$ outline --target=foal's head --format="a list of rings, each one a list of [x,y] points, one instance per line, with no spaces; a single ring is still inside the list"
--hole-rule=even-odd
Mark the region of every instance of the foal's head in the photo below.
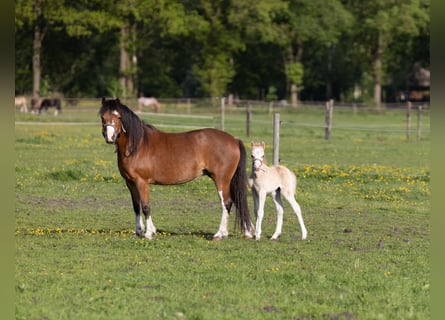
[[[252,165],[254,170],[257,171],[260,169],[263,163],[266,163],[265,158],[265,143],[263,142],[251,142],[251,151]]]

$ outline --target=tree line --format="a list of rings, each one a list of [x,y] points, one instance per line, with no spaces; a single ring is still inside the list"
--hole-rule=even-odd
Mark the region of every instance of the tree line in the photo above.
[[[407,80],[415,65],[429,68],[430,16],[430,0],[173,0],[15,0],[15,82],[16,94],[27,94],[37,97],[58,93],[68,97],[97,97],[104,96],[135,97],[139,95],[162,97],[216,97],[231,94],[242,99],[278,100],[286,99],[295,107],[299,100],[312,100],[367,101],[379,108],[382,101],[395,99],[397,92],[406,91]]]

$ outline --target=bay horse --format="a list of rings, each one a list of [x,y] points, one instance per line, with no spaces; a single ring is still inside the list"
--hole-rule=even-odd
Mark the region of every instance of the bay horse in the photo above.
[[[157,232],[152,220],[149,196],[149,184],[172,185],[185,183],[203,175],[207,175],[214,181],[222,207],[222,216],[219,228],[214,237],[215,241],[228,237],[228,222],[232,203],[236,208],[236,221],[247,238],[251,238],[253,228],[248,207],[247,196],[246,152],[243,142],[227,133],[216,129],[208,128],[180,133],[169,133],[161,131],[151,125],[144,122],[129,108],[116,99],[107,100],[102,97],[102,105],[99,112],[102,123],[102,133],[107,143],[116,145],[118,168],[130,192],[135,215],[136,225],[135,234],[151,240]],[[145,227],[141,214],[141,209],[145,219]]]
[[[264,205],[267,193],[270,193],[276,208],[277,216],[277,222],[275,231],[270,240],[275,240],[281,235],[284,209],[281,197],[281,193],[291,206],[298,219],[301,229],[303,241],[307,238],[307,233],[302,216],[301,209],[294,196],[296,190],[297,180],[295,174],[286,167],[281,165],[267,166],[265,156],[265,143],[251,142],[252,171],[248,182],[253,194],[255,217],[256,215],[255,237],[258,241],[260,239],[262,230],[261,227],[264,214]]]
[[[138,98],[138,112],[141,112],[143,106],[149,106],[157,113],[161,112],[160,111],[160,105],[157,99],[153,97],[144,97],[142,96]]]

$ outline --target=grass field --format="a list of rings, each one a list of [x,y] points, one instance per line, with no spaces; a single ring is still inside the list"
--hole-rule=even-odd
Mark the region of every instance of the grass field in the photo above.
[[[16,272],[16,319],[23,319],[391,319],[430,319],[429,297],[430,293],[430,178],[429,159],[430,149],[429,112],[422,114],[422,138],[418,143],[413,130],[411,143],[406,142],[404,110],[390,110],[383,114],[341,109],[335,111],[331,141],[324,141],[324,112],[322,108],[281,109],[280,160],[298,176],[297,200],[301,206],[308,233],[308,240],[302,241],[297,219],[286,202],[282,237],[277,241],[268,241],[275,228],[275,215],[272,200],[267,199],[263,224],[263,237],[260,241],[244,240],[231,219],[228,239],[218,242],[210,241],[220,222],[220,205],[213,183],[205,176],[183,186],[151,186],[152,214],[158,232],[155,240],[149,241],[133,237],[134,218],[129,193],[118,171],[113,147],[104,143],[97,113],[98,106],[67,109],[57,117],[47,114],[40,116],[16,113]],[[244,112],[235,108],[226,112],[225,130],[243,139],[249,152],[250,140],[263,140],[268,144],[267,155],[270,163],[272,156],[272,115],[265,110],[253,109],[250,137],[246,137]],[[179,131],[194,127],[219,126],[219,111],[202,108],[190,110],[199,118],[191,117],[182,109],[167,106],[166,115],[142,114],[142,118],[164,130]]]

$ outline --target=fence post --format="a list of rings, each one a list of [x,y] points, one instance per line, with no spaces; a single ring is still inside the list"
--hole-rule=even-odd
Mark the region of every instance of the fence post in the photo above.
[[[418,106],[417,121],[417,142],[419,142],[421,138],[421,117],[422,109],[422,105],[420,105]]]
[[[333,111],[334,102],[332,98],[331,100],[327,101],[326,104],[326,111],[325,120],[326,124],[325,131],[325,138],[326,140],[330,140],[331,134],[332,125]]]
[[[250,137],[250,133],[251,119],[251,105],[249,101],[246,108],[246,136],[249,137]]]
[[[224,123],[225,121],[225,97],[222,97],[221,100],[221,130],[224,131],[225,129]]]
[[[278,165],[279,163],[279,147],[280,127],[280,114],[278,113],[274,113],[273,124],[273,165]]]
[[[412,105],[410,101],[408,101],[407,106],[407,120],[406,133],[406,137],[408,143],[410,140],[411,122],[411,111]]]

